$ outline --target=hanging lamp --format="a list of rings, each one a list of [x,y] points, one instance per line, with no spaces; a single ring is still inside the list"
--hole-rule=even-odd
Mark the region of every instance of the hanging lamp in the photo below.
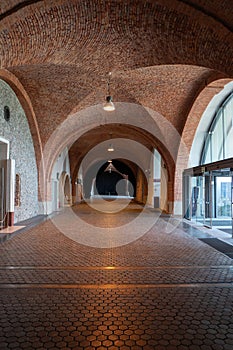
[[[110,143],[107,150],[109,151],[107,152],[113,152],[114,150],[113,144],[111,143]],[[112,133],[110,133],[110,139],[112,139]]]
[[[115,107],[112,101],[112,97],[110,91],[110,84],[111,72],[109,72],[108,77],[108,89],[106,98],[106,102],[104,103],[103,108],[106,111],[114,111],[115,109]]]

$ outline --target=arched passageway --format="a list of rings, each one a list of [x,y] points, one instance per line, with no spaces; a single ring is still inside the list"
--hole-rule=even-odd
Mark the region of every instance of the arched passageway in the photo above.
[[[97,174],[96,181],[96,186],[98,194],[108,195],[108,194],[112,195],[121,196],[128,196],[135,197],[135,190],[136,180],[131,169],[127,165],[122,162],[118,160],[113,160],[112,162],[108,162],[103,165],[99,170]],[[132,185],[129,189],[129,181]]]
[[[70,205],[71,203],[71,187],[69,174],[65,173],[67,172],[62,172],[62,173],[59,180],[59,207],[62,208],[67,205]]]
[[[95,177],[93,179],[93,168],[89,169],[84,179],[84,191],[87,197],[95,195],[110,196],[126,196],[135,197],[136,193],[136,179],[134,174],[131,168],[121,160],[114,159],[114,160],[105,163],[101,162],[99,163],[99,167]],[[97,167],[94,165],[95,169]]]
[[[72,194],[72,200],[68,203],[73,204],[97,195],[106,195],[125,196],[135,198],[136,201],[162,210],[167,212],[169,207],[169,192],[171,179],[172,169],[174,165],[171,155],[160,140],[146,130],[129,124],[122,124],[108,123],[108,124],[96,127],[84,133],[74,141],[70,148],[64,154],[63,164],[58,167],[59,159],[63,159],[60,153],[52,171],[52,181],[56,181],[58,175],[59,169],[65,169],[70,175]],[[60,202],[59,207],[63,207],[65,203],[64,190],[64,185],[60,185]],[[108,167],[108,162],[113,156],[112,165],[116,171],[105,171]],[[113,152],[108,151],[110,139],[115,148]]]
[[[202,224],[211,228],[215,227],[228,233],[232,233],[232,210],[233,196],[232,191],[233,185],[232,181],[233,155],[231,144],[232,144],[232,117],[233,95],[233,85],[230,81],[219,94],[213,96],[203,114],[196,131],[191,150],[190,157],[190,162],[194,167],[185,169],[183,173],[183,214],[186,219],[191,220],[195,223]]]

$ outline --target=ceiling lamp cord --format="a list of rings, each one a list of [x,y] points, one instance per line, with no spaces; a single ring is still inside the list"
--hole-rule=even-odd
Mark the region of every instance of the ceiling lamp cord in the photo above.
[[[108,79],[107,87],[107,91],[108,95],[106,97],[106,101],[103,106],[103,109],[106,111],[114,111],[115,109],[115,107],[112,101],[112,97],[110,91],[110,82],[111,74],[113,73],[109,72]]]

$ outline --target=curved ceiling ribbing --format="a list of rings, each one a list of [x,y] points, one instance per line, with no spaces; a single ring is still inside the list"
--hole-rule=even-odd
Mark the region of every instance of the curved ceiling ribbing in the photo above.
[[[83,66],[83,62],[93,70],[125,69],[149,66],[160,64],[187,64],[203,66],[232,74],[232,55],[224,57],[225,50],[232,51],[231,15],[226,16],[226,11],[217,12],[220,7],[216,5],[202,6],[198,5],[198,1],[174,1],[168,0],[158,1],[86,1],[64,0],[62,1],[50,1],[28,2],[30,5],[20,8],[20,2],[14,6],[19,9],[14,12],[14,7],[8,8],[7,16],[1,20],[0,42],[2,48],[7,47],[1,54],[1,65],[5,67],[27,64],[38,64],[43,63],[64,64]],[[233,6],[228,4],[228,9]]]
[[[216,72],[202,67],[173,65],[143,68],[127,71],[115,71],[112,75],[111,91],[115,102],[128,103],[126,102],[135,103],[150,108],[162,114],[172,123],[179,133],[181,133],[188,113],[192,105],[197,94],[204,86],[208,82],[219,76]],[[76,67],[53,65],[38,65],[16,67],[10,70],[21,82],[26,89],[32,101],[37,118],[43,143],[47,142],[48,139],[54,130],[66,119],[68,115],[84,109],[104,102],[106,91],[106,79],[99,79],[98,75],[89,73],[85,69],[81,70]]]
[[[226,0],[222,0],[220,5],[219,0],[123,0],[58,0],[30,1],[2,0],[0,6],[0,68],[7,69],[18,78],[30,98],[36,116],[42,142],[46,143],[56,128],[72,113],[101,103],[104,99],[106,91],[106,73],[113,70],[112,88],[115,102],[132,102],[150,108],[164,116],[181,135],[188,114],[196,97],[206,84],[216,79],[233,76],[233,45],[232,24],[233,4]]]

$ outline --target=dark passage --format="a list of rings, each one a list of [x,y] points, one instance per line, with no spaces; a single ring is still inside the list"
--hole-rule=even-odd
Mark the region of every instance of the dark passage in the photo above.
[[[127,165],[122,162],[118,160],[113,160],[112,164],[117,171],[105,171],[109,164],[107,161],[99,170],[96,177],[96,185],[97,191],[99,195],[112,195],[117,196],[115,195],[126,196],[126,183],[124,179],[123,174],[127,175],[131,185],[128,189],[130,196],[135,196],[135,187],[136,181],[132,171]]]
[[[117,183],[121,180],[123,180],[123,177],[119,174],[115,172],[110,172],[112,173],[106,172],[104,172],[100,175],[102,176],[97,177],[96,184],[97,189],[99,194],[102,195],[125,195],[124,187],[123,189],[122,187],[120,193],[118,193],[116,189],[116,187]]]

